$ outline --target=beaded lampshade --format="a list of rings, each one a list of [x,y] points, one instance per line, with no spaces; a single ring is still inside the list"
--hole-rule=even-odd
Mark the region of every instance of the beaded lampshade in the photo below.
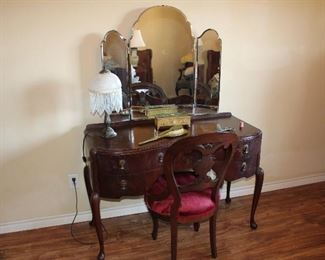
[[[116,136],[116,132],[110,127],[110,115],[113,111],[118,112],[123,109],[122,94],[121,82],[117,75],[108,70],[102,70],[97,76],[92,83],[89,89],[90,99],[90,108],[93,115],[97,114],[101,117],[104,113],[105,115],[106,131],[105,135],[107,138]]]

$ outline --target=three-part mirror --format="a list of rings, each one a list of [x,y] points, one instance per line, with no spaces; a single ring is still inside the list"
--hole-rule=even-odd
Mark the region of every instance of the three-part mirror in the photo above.
[[[197,105],[201,104],[217,108],[219,103],[220,83],[220,74],[221,40],[215,30],[209,29],[205,31],[197,38],[193,36],[190,24],[183,13],[174,7],[166,6],[156,6],[145,10],[134,23],[131,29],[131,37],[127,40],[116,31],[109,31],[105,36],[101,45],[102,65],[117,75],[121,79],[124,98],[124,107],[168,104]]]

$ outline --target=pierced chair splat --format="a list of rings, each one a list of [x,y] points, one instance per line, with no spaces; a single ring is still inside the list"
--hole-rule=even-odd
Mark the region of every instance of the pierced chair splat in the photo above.
[[[194,224],[194,229],[198,231],[200,222],[209,220],[210,226],[210,239],[211,253],[212,257],[216,257],[216,216],[218,208],[219,196],[219,189],[222,184],[229,165],[238,144],[238,137],[232,133],[219,134],[211,133],[198,136],[193,136],[182,139],[178,141],[168,148],[164,157],[163,166],[163,173],[145,193],[145,201],[149,211],[153,220],[153,230],[152,235],[153,239],[157,239],[158,225],[158,219],[170,222],[171,230],[171,255],[173,260],[177,259],[177,224]]]

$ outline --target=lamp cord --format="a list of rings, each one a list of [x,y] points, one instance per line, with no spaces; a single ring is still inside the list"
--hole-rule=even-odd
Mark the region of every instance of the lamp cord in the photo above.
[[[70,232],[73,239],[81,244],[86,245],[92,245],[97,243],[95,242],[86,242],[82,241],[76,237],[73,231],[73,226],[75,222],[76,218],[78,214],[78,195],[76,185],[76,180],[74,179],[72,179],[74,188],[75,196],[75,214],[71,224],[70,225]],[[85,154],[84,147],[85,149],[85,140],[89,133],[86,133],[83,139],[82,146],[82,159],[85,164],[86,164],[87,160]],[[105,236],[104,240],[106,240],[108,236],[108,233],[104,225],[101,222],[101,225],[105,233]]]
[[[80,244],[87,245],[92,245],[97,243],[95,242],[86,242],[82,241],[76,237],[73,231],[73,226],[75,222],[76,218],[78,214],[78,197],[76,185],[75,180],[73,182],[75,194],[75,214],[72,223],[70,225],[70,231],[71,235],[75,241],[79,242]],[[105,237],[104,240],[106,240],[108,236],[108,233],[104,225],[101,222],[102,229],[103,229],[105,233]]]

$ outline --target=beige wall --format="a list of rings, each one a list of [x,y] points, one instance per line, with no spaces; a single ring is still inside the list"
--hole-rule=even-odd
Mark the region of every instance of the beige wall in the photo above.
[[[74,193],[68,186],[67,173],[79,173],[82,177],[81,144],[84,126],[88,123],[101,120],[90,115],[87,89],[91,80],[100,69],[99,43],[107,30],[116,29],[128,38],[130,26],[143,9],[156,4],[169,4],[182,10],[187,16],[197,36],[210,27],[217,30],[223,42],[221,92],[221,108],[263,129],[262,164],[266,172],[266,182],[293,178],[325,172],[325,1],[139,1],[0,1],[0,31],[1,35],[0,62],[1,83],[0,88],[0,117],[1,122],[0,143],[0,224],[12,221],[73,213],[74,209]],[[79,189],[81,210],[89,210],[83,181]],[[244,181],[237,185],[248,184]]]

